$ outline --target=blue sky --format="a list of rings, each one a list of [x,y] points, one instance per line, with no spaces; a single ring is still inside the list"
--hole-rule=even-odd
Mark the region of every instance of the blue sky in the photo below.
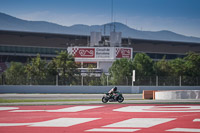
[[[113,19],[118,22],[126,24],[130,27],[140,30],[150,31],[169,30],[183,35],[200,37],[200,0],[113,0]],[[40,21],[46,21],[55,23],[60,24],[66,26],[70,26],[76,24],[99,25],[111,22],[111,0],[0,0],[0,12],[6,13],[13,16],[23,19],[27,20]]]

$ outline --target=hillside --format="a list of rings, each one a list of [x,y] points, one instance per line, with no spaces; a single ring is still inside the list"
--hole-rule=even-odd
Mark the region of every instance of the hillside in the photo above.
[[[122,37],[127,37],[141,39],[160,40],[171,41],[192,42],[196,42],[200,43],[200,38],[194,37],[190,37],[179,34],[169,31],[166,30],[154,32],[150,31],[142,31],[131,28],[121,23],[117,23],[117,22],[113,24],[109,23],[102,25],[93,25],[91,26],[79,24],[80,25],[67,26],[63,26],[53,23],[42,21],[29,21],[20,19],[3,13],[0,13],[0,30],[4,30],[25,31],[35,32],[56,33],[68,34],[83,35],[89,35],[91,31],[101,31],[103,36],[104,34],[109,36],[110,28],[113,29],[114,25],[117,32],[122,32]],[[106,31],[103,30],[105,29]]]

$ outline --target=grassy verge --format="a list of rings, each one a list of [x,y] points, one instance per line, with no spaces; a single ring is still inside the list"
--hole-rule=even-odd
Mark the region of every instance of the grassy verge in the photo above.
[[[99,101],[99,99],[67,99],[65,100],[66,99],[61,100],[63,99],[59,100],[41,100],[27,99],[21,99],[23,100],[17,99],[0,99],[0,103],[15,103],[30,102],[64,102],[79,101]]]
[[[39,106],[41,104],[39,103],[43,104],[40,102],[47,102],[44,104],[48,104],[49,101],[49,103],[52,102],[66,102],[67,103],[62,103],[65,104],[67,104],[68,101],[69,103],[72,102],[77,102],[75,101],[79,102],[88,101],[88,102],[93,101],[101,101],[101,99],[66,99],[50,100],[45,100],[39,99],[41,100],[29,99],[0,99],[0,103],[5,103],[3,104],[10,103],[8,104],[12,103],[10,104],[15,103],[27,103],[29,102],[30,104],[33,103],[35,104],[36,102]],[[141,102],[141,100],[142,99],[126,99],[126,101],[132,100],[137,102],[133,102],[133,104],[200,104],[200,102],[183,102],[185,101],[181,102],[154,102],[153,99],[150,103],[149,101],[145,102],[145,100],[142,100],[144,102]],[[118,102],[108,102],[108,104],[118,104]],[[123,104],[131,104],[130,102],[128,103],[124,102]],[[138,100],[138,102],[136,101]]]

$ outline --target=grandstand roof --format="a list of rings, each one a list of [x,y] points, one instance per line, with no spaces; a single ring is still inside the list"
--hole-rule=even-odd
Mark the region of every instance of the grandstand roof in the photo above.
[[[45,33],[14,31],[10,31],[0,30],[0,45],[25,46],[47,47],[60,48],[66,48],[70,46],[89,46],[90,36],[82,35],[56,34],[58,33]],[[128,38],[123,38],[122,41],[122,46],[125,47],[132,47],[134,52],[155,53],[184,54],[190,51],[196,52],[200,53],[200,43],[188,42],[175,42],[171,41],[151,40],[140,39]],[[109,38],[110,37],[106,36],[101,38],[108,40]]]

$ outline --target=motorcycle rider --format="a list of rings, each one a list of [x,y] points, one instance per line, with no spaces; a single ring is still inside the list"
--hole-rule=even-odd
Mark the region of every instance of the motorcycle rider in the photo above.
[[[117,92],[117,87],[113,87],[108,93],[110,94],[110,97],[113,97],[116,101],[118,90]]]
[[[118,90],[117,92],[117,87],[113,87],[109,92],[105,93],[106,94],[102,97],[102,101],[103,103],[112,102],[116,102],[116,101],[120,103],[122,103],[124,100],[124,96],[123,98],[122,92],[121,94]]]

